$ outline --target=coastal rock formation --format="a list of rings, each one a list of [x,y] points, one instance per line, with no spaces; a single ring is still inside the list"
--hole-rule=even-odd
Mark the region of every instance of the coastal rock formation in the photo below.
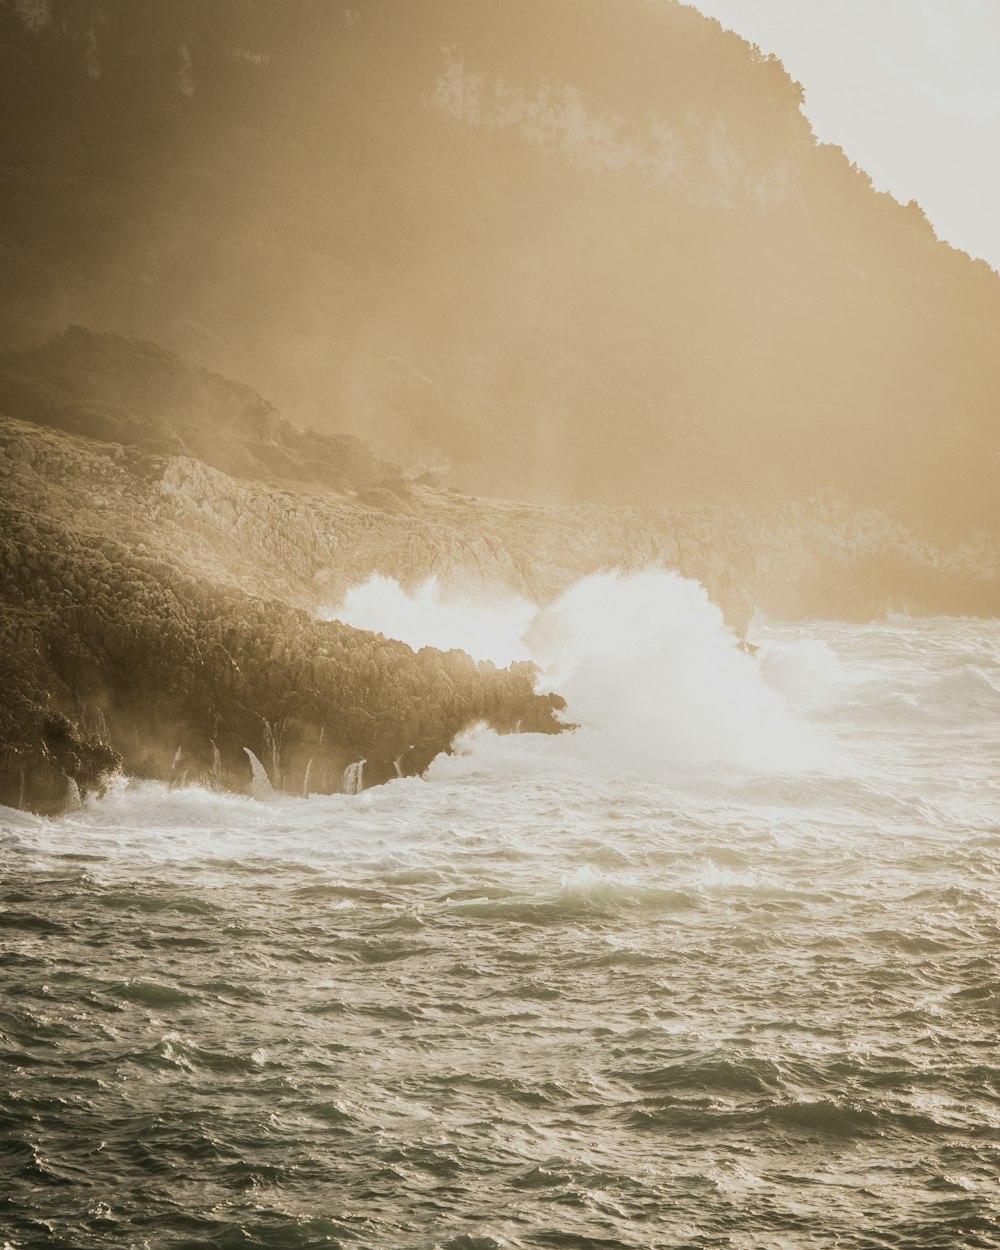
[[[988,530],[949,534],[906,523],[887,509],[860,509],[832,491],[761,514],[734,507],[549,506],[475,497],[376,463],[361,446],[304,482],[308,456],[290,468],[282,452],[295,437],[307,448],[311,435],[294,432],[255,392],[192,367],[155,346],[77,330],[29,354],[8,353],[0,362],[0,389],[10,387],[0,409],[0,469],[5,500],[23,510],[48,515],[73,532],[103,535],[111,529],[129,545],[221,586],[259,597],[274,596],[315,616],[324,613],[376,570],[411,589],[430,576],[471,593],[512,591],[536,603],[547,603],[583,575],[609,568],[671,567],[702,582],[736,629],[744,630],[756,607],[776,617],[819,615],[868,619],[888,609],[989,614],[1000,610],[1000,541]],[[104,439],[111,417],[149,429],[185,431],[176,396],[184,393],[184,411],[203,413],[208,428],[216,398],[239,395],[235,416],[221,415],[217,424],[227,428],[231,473],[196,457],[190,444],[173,456],[149,449],[143,438],[129,444]],[[28,377],[39,358],[47,361],[58,384],[34,379],[29,401],[8,380]],[[269,411],[274,448],[258,430],[241,428],[238,413]],[[66,396],[80,395],[86,385],[87,397],[70,424],[65,417]],[[142,419],[119,399],[127,393]]]
[[[476,498],[378,464],[362,445],[319,437],[320,456],[310,462],[313,435],[294,430],[254,391],[192,367],[152,345],[76,330],[28,354],[7,353],[0,373],[0,536],[3,711],[0,723],[0,802],[49,812],[101,788],[117,767],[137,776],[249,789],[335,790],[419,772],[465,728],[480,721],[502,730],[558,731],[561,699],[534,694],[534,668],[523,663],[501,671],[458,652],[420,651],[325,619],[349,589],[378,572],[412,589],[431,576],[468,593],[513,593],[547,603],[584,575],[608,568],[671,567],[702,582],[736,629],[744,630],[756,605],[776,615],[840,614],[866,618],[885,610],[997,612],[1000,608],[1000,551],[988,535],[943,547],[876,510],[861,513],[829,495],[761,520],[737,508],[558,507]],[[215,426],[227,433],[199,458]]]
[[[321,622],[275,599],[254,598],[191,576],[161,559],[134,551],[113,537],[71,533],[50,519],[0,504],[0,558],[4,572],[0,622],[4,646],[0,666],[5,698],[0,737],[0,802],[47,811],[102,787],[117,766],[139,777],[249,789],[259,761],[269,785],[296,793],[339,791],[346,767],[365,759],[368,783],[419,772],[464,729],[479,722],[503,731],[557,732],[558,697],[534,694],[534,668],[524,663],[501,671],[458,652],[420,651],[335,622]]]

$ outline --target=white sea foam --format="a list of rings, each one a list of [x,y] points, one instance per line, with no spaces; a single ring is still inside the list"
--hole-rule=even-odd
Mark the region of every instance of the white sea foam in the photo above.
[[[464,650],[478,660],[489,660],[501,666],[531,657],[523,638],[537,611],[534,605],[511,592],[498,590],[491,597],[478,589],[475,600],[458,586],[444,587],[435,576],[427,579],[411,593],[406,591],[395,579],[373,573],[365,582],[349,590],[341,603],[323,614],[326,619],[335,619],[357,628],[379,633],[407,644],[414,650],[429,646],[446,651],[452,649]]]
[[[538,609],[520,598],[500,599],[491,607],[473,601],[431,579],[410,595],[395,581],[375,575],[349,593],[332,615],[347,623],[393,636],[416,648],[427,645],[460,647],[479,659],[531,659],[540,667],[539,689],[560,693],[567,701],[566,720],[579,727],[570,740],[539,744],[500,742],[480,730],[462,738],[456,759],[436,763],[431,776],[454,776],[492,764],[505,767],[527,766],[540,754],[565,769],[598,767],[630,772],[721,762],[739,766],[795,768],[819,763],[823,750],[815,732],[798,720],[785,699],[791,666],[804,670],[817,659],[804,643],[800,657],[771,655],[767,670],[739,647],[737,638],[699,583],[662,569],[625,574],[612,572],[585,577],[551,604]]]
[[[839,698],[848,679],[840,660],[826,641],[819,639],[799,639],[784,641],[769,640],[760,644],[757,658],[764,681],[794,708],[806,708],[825,705]]]

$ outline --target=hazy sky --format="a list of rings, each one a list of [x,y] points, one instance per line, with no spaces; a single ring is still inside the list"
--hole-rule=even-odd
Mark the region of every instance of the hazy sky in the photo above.
[[[941,237],[1000,269],[1000,0],[693,0],[698,8],[781,58],[791,75],[805,86],[807,114],[819,139],[836,143],[874,178],[876,186],[903,201],[918,199]]]

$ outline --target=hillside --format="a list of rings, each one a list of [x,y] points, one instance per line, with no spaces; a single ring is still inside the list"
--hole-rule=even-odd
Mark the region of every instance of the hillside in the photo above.
[[[352,6],[225,0],[210,6],[10,0],[0,12],[3,198],[0,224],[6,293],[2,337],[21,349],[74,322],[155,341],[211,369],[246,380],[304,426],[368,437],[380,459],[437,470],[462,489],[535,501],[741,506],[758,516],[829,490],[856,508],[882,507],[929,537],[996,528],[1000,464],[994,398],[1000,383],[1000,279],[986,266],[938,242],[920,210],[879,194],[839,150],[816,144],[800,109],[801,91],[776,62],[683,4],[640,0],[365,0]]]
[[[305,483],[336,490],[360,488],[400,476],[399,467],[376,460],[366,445],[355,437],[302,430],[280,417],[274,407],[249,387],[192,365],[152,343],[92,332],[77,326],[25,352],[0,352],[0,411],[10,412],[39,425],[151,453],[190,456],[236,476],[272,483]]]

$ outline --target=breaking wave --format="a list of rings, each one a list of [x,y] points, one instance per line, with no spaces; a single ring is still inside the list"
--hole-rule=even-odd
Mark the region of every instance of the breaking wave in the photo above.
[[[518,744],[479,729],[459,740],[456,759],[438,761],[431,774],[448,775],[488,763],[521,767],[544,755],[545,763],[631,772],[721,763],[743,767],[792,769],[819,765],[825,754],[818,732],[803,722],[789,706],[785,691],[808,670],[819,683],[827,679],[815,661],[834,662],[820,649],[801,644],[798,652],[783,657],[772,647],[763,664],[745,651],[702,585],[671,572],[652,569],[640,572],[596,574],[582,579],[552,603],[538,608],[519,598],[498,599],[492,607],[445,590],[433,578],[409,594],[395,581],[375,575],[348,593],[332,617],[418,646],[458,646],[480,660],[531,659],[539,668],[538,689],[556,692],[567,700],[566,721],[577,727],[570,741]]]

